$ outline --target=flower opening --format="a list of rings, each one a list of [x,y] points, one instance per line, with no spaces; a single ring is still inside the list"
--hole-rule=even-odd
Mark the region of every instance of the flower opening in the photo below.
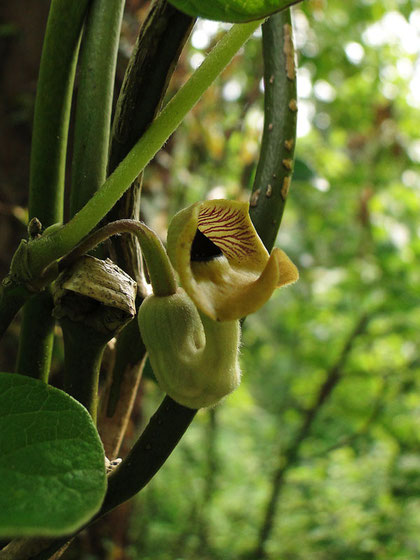
[[[298,272],[295,266],[283,251],[277,248],[269,255],[258,235],[249,216],[247,203],[224,200],[211,200],[194,204],[178,213],[171,222],[168,233],[168,254],[185,290],[200,310],[214,320],[227,321],[238,319],[256,311],[269,299],[274,289],[295,282],[298,278]]]

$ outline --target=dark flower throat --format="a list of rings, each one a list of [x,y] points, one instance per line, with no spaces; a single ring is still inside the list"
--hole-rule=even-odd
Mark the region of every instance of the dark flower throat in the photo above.
[[[191,248],[191,252],[190,257],[191,261],[200,262],[204,262],[209,261],[223,254],[221,250],[207,237],[198,229],[197,229]]]

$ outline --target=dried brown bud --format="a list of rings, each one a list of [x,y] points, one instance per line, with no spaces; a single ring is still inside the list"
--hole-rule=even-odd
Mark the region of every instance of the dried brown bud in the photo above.
[[[54,285],[54,297],[55,305],[54,314],[56,318],[67,317],[74,321],[80,321],[102,332],[118,332],[135,314],[136,282],[121,269],[108,259],[104,261],[91,256],[85,255],[79,259],[59,276]]]

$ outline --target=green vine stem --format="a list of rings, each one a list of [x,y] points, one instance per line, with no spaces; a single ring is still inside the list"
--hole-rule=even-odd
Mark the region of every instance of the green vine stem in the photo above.
[[[296,77],[290,8],[270,17],[262,26],[264,67],[264,83],[265,87],[264,102],[264,126],[260,156],[250,202],[250,216],[257,231],[268,251],[273,248],[282,217],[289,189],[293,167],[297,116]]]
[[[54,331],[55,321],[52,315],[53,305],[52,297],[49,288],[37,294],[25,305],[19,340],[18,353],[15,367],[15,371],[23,375],[40,379],[45,382],[48,382],[54,339]]]
[[[76,2],[68,2],[68,0],[53,0],[51,6],[46,30],[38,80],[31,148],[29,209],[30,218],[37,217],[45,228],[62,220],[66,155],[69,120],[75,69],[82,26],[90,0],[80,0]]]
[[[65,351],[65,391],[83,404],[96,423],[98,403],[98,386],[100,369],[103,353],[107,344],[114,334],[101,332],[79,321],[76,322],[67,317],[62,317],[60,323],[62,328]]]
[[[70,264],[59,276],[53,286],[54,304],[54,315],[59,321],[63,332],[65,361],[65,390],[86,407],[96,422],[98,403],[98,383],[102,356],[107,343],[113,338],[132,320],[136,313],[135,306],[136,286],[135,281],[110,260],[104,261],[88,255],[83,255]]]
[[[35,276],[43,271],[48,265],[68,252],[87,234],[91,231],[106,214],[172,134],[199,99],[229,62],[234,55],[262,22],[258,21],[245,24],[234,25],[219,42],[186,83],[169,102],[129,153],[100,189],[78,213],[62,228],[33,242],[28,250],[31,273]]]
[[[45,228],[62,220],[66,155],[68,131],[73,84],[81,31],[89,0],[72,3],[65,0],[54,0],[51,5],[46,30],[38,80],[32,137],[30,175],[29,206],[29,219],[37,217]],[[53,331],[55,323],[51,315],[51,299],[47,292],[36,296],[26,303],[23,315],[16,366],[15,370],[23,374],[47,380],[50,366],[54,335]]]
[[[122,18],[125,0],[93,0],[90,7],[86,20],[80,55],[79,81],[75,121],[74,142],[72,165],[72,181],[70,195],[70,215],[72,216],[81,209],[105,181],[108,157],[111,116],[116,64]]]
[[[173,269],[162,243],[153,230],[149,228],[143,223],[128,219],[126,220],[120,220],[106,225],[89,236],[72,251],[61,260],[59,264],[59,269],[63,270],[80,257],[113,235],[124,233],[132,233],[138,237],[147,266],[154,294],[158,296],[165,296],[174,294],[177,289],[177,285]]]
[[[18,311],[34,294],[30,291],[22,284],[16,283],[6,278],[1,287],[0,312],[0,338],[1,338],[9,326]]]

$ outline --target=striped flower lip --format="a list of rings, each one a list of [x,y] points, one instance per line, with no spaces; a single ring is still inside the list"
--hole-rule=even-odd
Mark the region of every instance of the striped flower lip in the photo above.
[[[183,287],[198,309],[214,320],[223,321],[237,320],[259,309],[271,296],[274,289],[295,282],[298,278],[298,272],[296,267],[282,250],[275,248],[269,256],[249,217],[249,204],[219,199],[196,203],[179,212],[172,220],[168,232],[167,248],[169,256]]]

